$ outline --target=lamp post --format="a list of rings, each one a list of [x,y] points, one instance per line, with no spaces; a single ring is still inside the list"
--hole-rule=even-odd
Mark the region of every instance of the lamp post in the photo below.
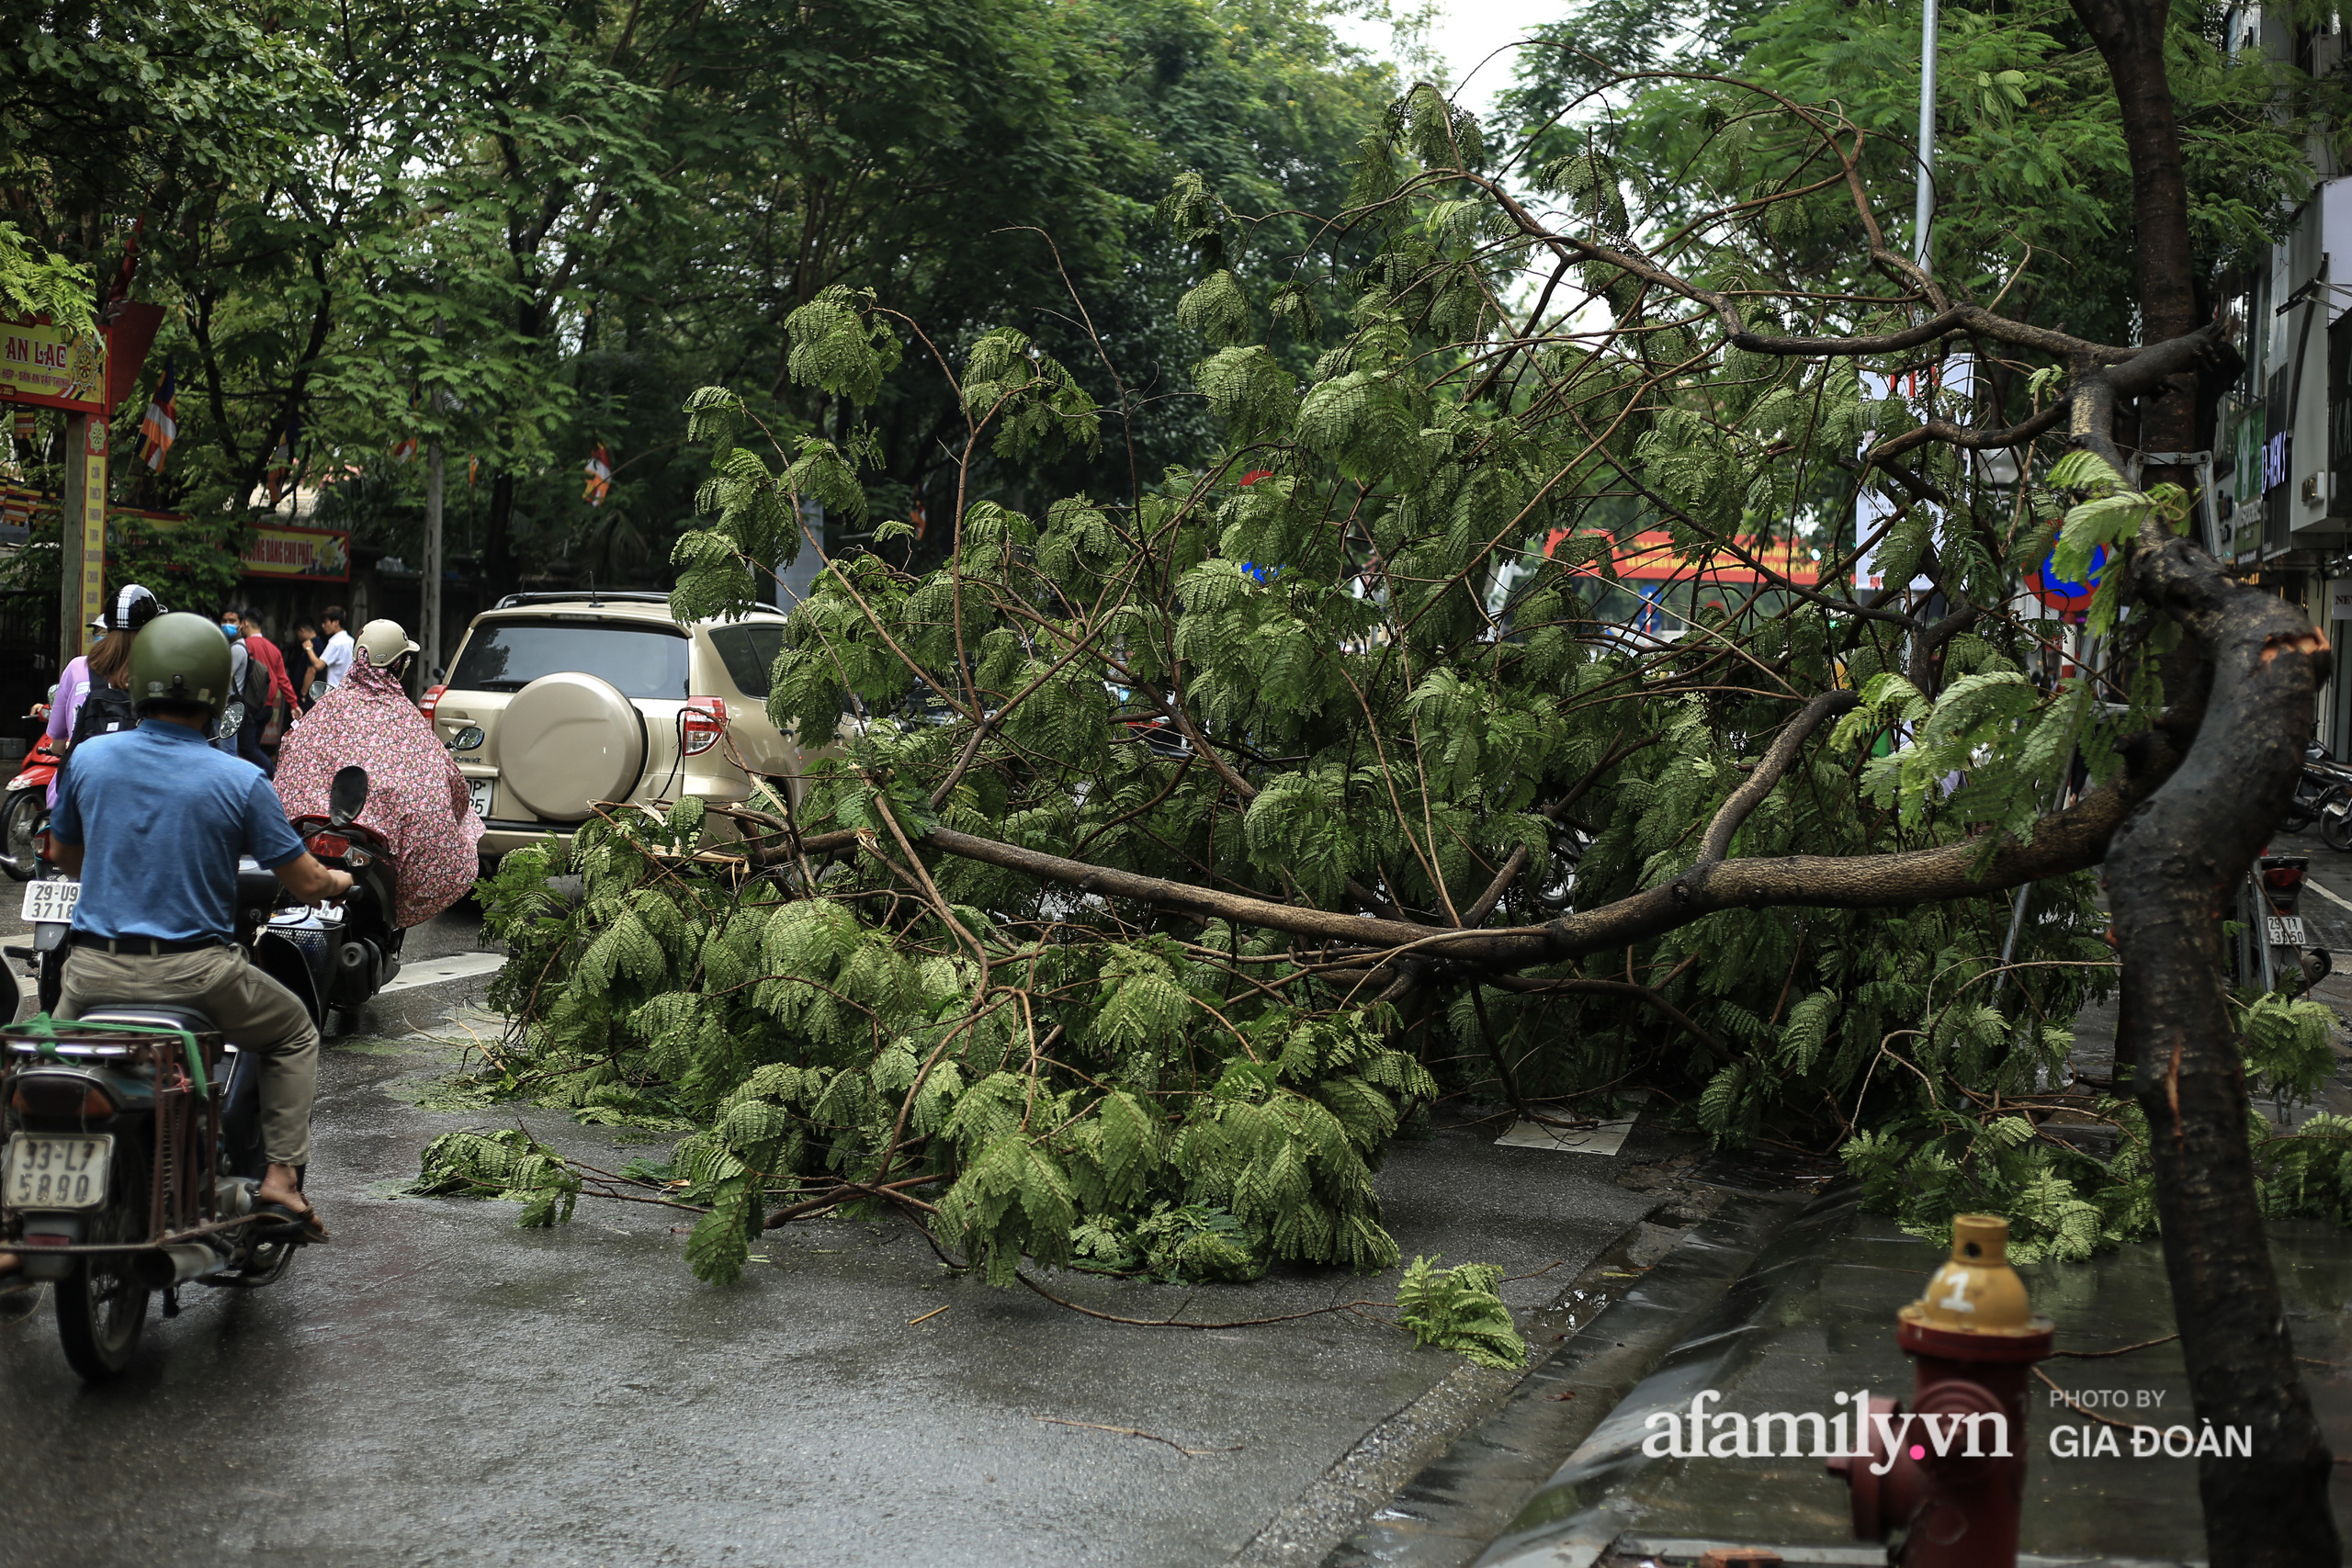
[[[1939,12],[1938,0],[1924,0],[1918,131],[1918,168],[1915,216],[1915,260],[1923,270],[1930,270],[1931,226],[1934,204],[1933,180]]]

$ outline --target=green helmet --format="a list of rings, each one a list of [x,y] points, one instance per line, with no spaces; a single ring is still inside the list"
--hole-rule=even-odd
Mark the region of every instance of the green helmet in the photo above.
[[[138,630],[130,659],[130,692],[138,712],[144,716],[153,704],[166,703],[198,705],[208,707],[216,719],[228,699],[232,663],[231,649],[217,624],[193,613],[173,613],[157,617]]]

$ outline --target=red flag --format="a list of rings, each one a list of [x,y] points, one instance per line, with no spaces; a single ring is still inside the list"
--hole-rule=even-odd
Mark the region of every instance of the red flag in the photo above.
[[[608,452],[603,444],[599,443],[594,448],[585,467],[586,481],[582,497],[593,505],[600,505],[611,489],[613,470]]]
[[[398,442],[390,451],[393,461],[404,463],[413,458],[419,449],[419,440],[413,435],[409,435]],[[413,385],[408,405],[409,415],[413,418],[419,401],[418,389]]]
[[[141,428],[140,456],[152,471],[159,471],[176,436],[175,377],[173,360],[167,356],[165,372],[143,417]]]

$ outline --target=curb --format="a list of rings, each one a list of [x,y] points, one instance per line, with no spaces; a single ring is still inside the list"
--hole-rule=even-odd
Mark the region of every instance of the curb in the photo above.
[[[1603,1422],[1700,1318],[1716,1306],[1754,1261],[1785,1229],[1820,1206],[1801,1191],[1736,1197],[1696,1227],[1632,1285],[1522,1377],[1500,1408],[1461,1437],[1373,1516],[1372,1521],[1324,1558],[1322,1568],[1461,1568],[1520,1521],[1521,1511]],[[1564,1301],[1616,1265],[1642,1227],[1635,1225],[1585,1272]]]

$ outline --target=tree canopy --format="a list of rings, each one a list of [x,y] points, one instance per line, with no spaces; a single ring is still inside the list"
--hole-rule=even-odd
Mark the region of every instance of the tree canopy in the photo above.
[[[682,450],[685,393],[712,381],[743,387],[773,427],[831,431],[842,408],[785,375],[785,318],[827,288],[852,287],[922,320],[950,347],[1010,319],[1050,343],[1070,331],[1050,305],[1067,272],[1148,388],[1133,434],[1154,462],[1182,459],[1203,434],[1193,401],[1166,395],[1190,353],[1170,323],[1182,278],[1151,240],[1151,206],[1178,169],[1208,169],[1264,208],[1327,206],[1363,115],[1396,91],[1386,69],[1340,46],[1317,4],[1285,0],[896,0],[889,4],[559,4],[300,7],[259,20],[232,0],[180,0],[96,21],[71,4],[20,12],[0,84],[0,218],[113,288],[137,236],[130,294],[168,308],[144,384],[118,414],[125,451],[167,358],[177,372],[181,437],[160,474],[122,464],[118,501],[194,514],[209,555],[261,513],[269,472],[323,486],[322,520],[415,559],[424,466],[406,443],[441,441],[459,478],[447,537],[496,592],[565,558],[605,581],[668,582],[670,544],[691,515],[697,469]],[[931,378],[895,376],[871,418],[886,463],[867,482],[900,515],[941,479],[938,437],[954,410]],[[599,442],[614,455],[617,483],[601,508],[582,500],[581,465]]]

